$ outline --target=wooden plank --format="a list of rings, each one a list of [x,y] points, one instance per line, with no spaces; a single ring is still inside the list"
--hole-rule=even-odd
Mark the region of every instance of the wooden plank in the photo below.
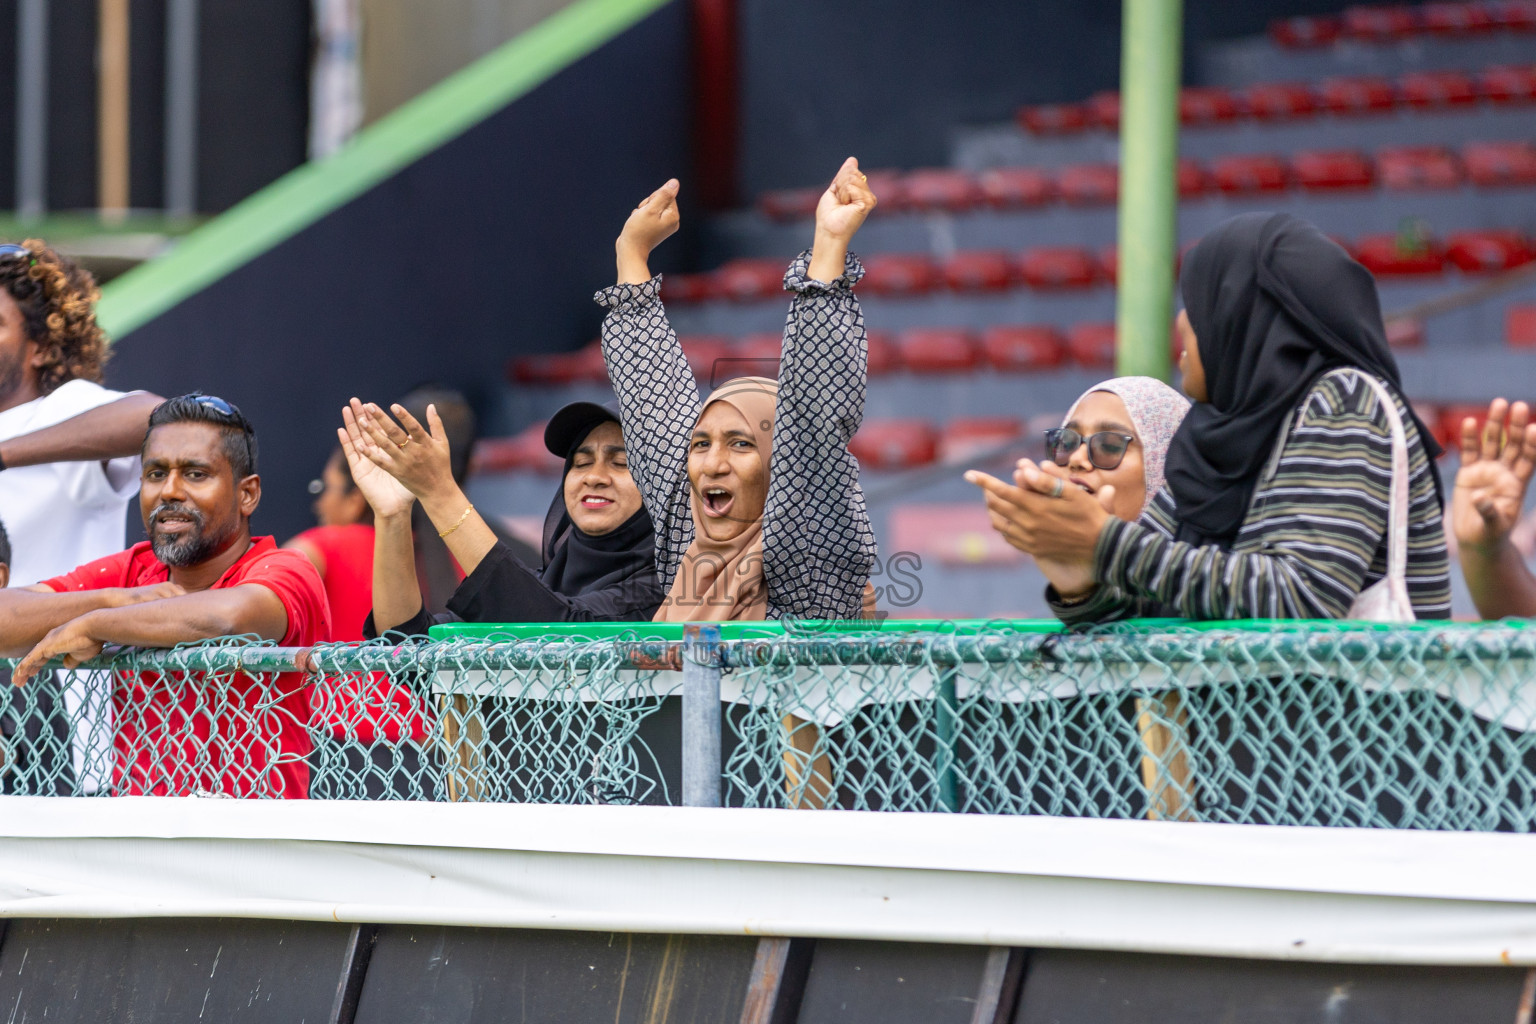
[[[351,927],[340,924],[254,920],[166,918],[162,919],[58,920],[11,920],[0,953],[0,1019],[87,1024],[109,1021],[173,1021],[268,1022],[323,1021],[331,1019],[348,954]]]
[[[387,925],[380,928],[357,1010],[355,1024],[425,1024],[450,1021],[456,1024],[486,1024],[523,1020],[556,1024],[612,1021],[616,1024],[712,1024],[740,1019],[759,942],[746,936],[692,936]]]
[[[1313,963],[1057,950],[1033,950],[1014,1024],[1223,1024],[1236,1020],[1279,1024],[1505,1024],[1515,1020],[1527,971],[1510,968],[1464,968]]]
[[[1136,703],[1139,733],[1145,753],[1141,760],[1141,773],[1148,796],[1147,818],[1157,820],[1196,820],[1193,779],[1185,737],[1188,726],[1188,715],[1178,694],[1171,691],[1152,699],[1139,698]]]
[[[983,972],[980,988],[970,1024],[1007,1024],[1014,1014],[1027,956],[1027,950],[1007,947],[991,947]]]
[[[763,938],[759,941],[740,1020],[741,1024],[791,1024],[797,1018],[814,947],[814,939]]]
[[[120,220],[126,215],[129,205],[129,0],[99,0],[98,51],[98,122],[99,170],[98,203],[104,218]]]
[[[972,1024],[993,954],[989,947],[953,945],[818,939],[798,1017],[801,1024]]]

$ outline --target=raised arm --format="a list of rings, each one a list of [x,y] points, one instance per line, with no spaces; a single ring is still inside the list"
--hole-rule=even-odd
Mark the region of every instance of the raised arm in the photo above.
[[[1486,424],[1480,435],[1474,419],[1464,419],[1461,429],[1461,463],[1455,481],[1451,517],[1461,565],[1470,593],[1480,615],[1491,620],[1509,616],[1536,617],[1536,579],[1509,537],[1519,519],[1536,462],[1536,423],[1531,423],[1530,408],[1522,401],[1511,406],[1502,398],[1491,403]]]
[[[785,284],[794,294],[784,333],[769,490],[764,517],[764,561],[772,605],[793,618],[860,618],[862,594],[874,563],[876,544],[860,487],[858,462],[846,447],[862,422],[867,380],[867,341],[862,311],[852,289],[864,271],[847,246],[877,202],[854,158],[847,159],[819,201],[813,248],[797,258],[786,273]]]
[[[372,585],[372,618],[378,633],[395,629],[420,615],[423,603],[415,565],[411,517],[416,498],[407,488],[362,453],[366,438],[351,406],[343,408],[344,427],[338,428],[338,436],[354,482],[363,494],[374,514],[374,551]]]
[[[609,310],[602,324],[602,347],[608,374],[619,401],[629,467],[657,530],[657,573],[668,587],[694,533],[685,474],[689,439],[701,409],[698,387],[659,297],[659,281],[650,276],[647,258],[656,245],[676,231],[679,221],[677,205],[678,184],[674,178],[650,195],[631,213],[616,244],[617,284],[596,294],[595,300]]]
[[[149,415],[164,399],[148,392],[134,392],[117,400],[82,413],[56,424],[0,442],[0,467],[13,468],[55,462],[78,461],[102,461],[139,454],[144,444]]]
[[[265,640],[280,641],[287,632],[288,614],[277,594],[264,585],[250,584],[231,588],[206,591],[88,612],[51,630],[18,664],[12,678],[16,685],[25,684],[52,659],[63,658],[67,668],[98,656],[106,644],[159,648],[225,636],[255,635]]]

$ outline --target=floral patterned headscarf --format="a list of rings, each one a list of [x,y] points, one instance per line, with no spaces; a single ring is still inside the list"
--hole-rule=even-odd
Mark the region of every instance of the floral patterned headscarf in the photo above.
[[[1168,448],[1173,436],[1191,405],[1187,398],[1169,385],[1154,378],[1142,376],[1129,376],[1108,380],[1095,385],[1077,399],[1063,420],[1063,425],[1072,419],[1078,407],[1087,396],[1096,392],[1107,392],[1120,398],[1126,407],[1132,426],[1142,446],[1146,494],[1143,509],[1165,486],[1164,470]]]

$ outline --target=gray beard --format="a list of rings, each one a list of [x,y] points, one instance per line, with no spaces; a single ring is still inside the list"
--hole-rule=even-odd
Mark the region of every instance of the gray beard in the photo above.
[[[187,512],[196,517],[194,528],[181,536],[171,537],[156,533],[151,526],[149,536],[153,552],[161,563],[170,567],[184,568],[196,565],[209,559],[227,543],[239,527],[233,527],[220,534],[212,535],[204,534],[204,521],[198,512]]]

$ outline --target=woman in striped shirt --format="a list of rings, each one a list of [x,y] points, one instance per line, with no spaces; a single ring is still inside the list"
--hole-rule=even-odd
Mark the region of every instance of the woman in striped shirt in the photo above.
[[[1431,461],[1441,450],[1401,396],[1398,371],[1387,341],[1371,274],[1311,225],[1289,215],[1253,214],[1231,219],[1201,241],[1185,261],[1180,283],[1186,307],[1178,319],[1185,390],[1196,402],[1169,446],[1166,487],[1135,523],[1115,519],[1095,497],[1068,485],[1059,468],[1021,461],[1012,486],[975,472],[967,477],[985,488],[994,526],[1016,547],[1041,558],[1052,608],[1067,624],[1085,624],[1148,614],[1207,619],[1344,617],[1361,591],[1385,577],[1392,450],[1390,418],[1366,380],[1367,374],[1388,385],[1404,422],[1409,456],[1408,591],[1418,619],[1449,617],[1450,593],[1439,480]]]

